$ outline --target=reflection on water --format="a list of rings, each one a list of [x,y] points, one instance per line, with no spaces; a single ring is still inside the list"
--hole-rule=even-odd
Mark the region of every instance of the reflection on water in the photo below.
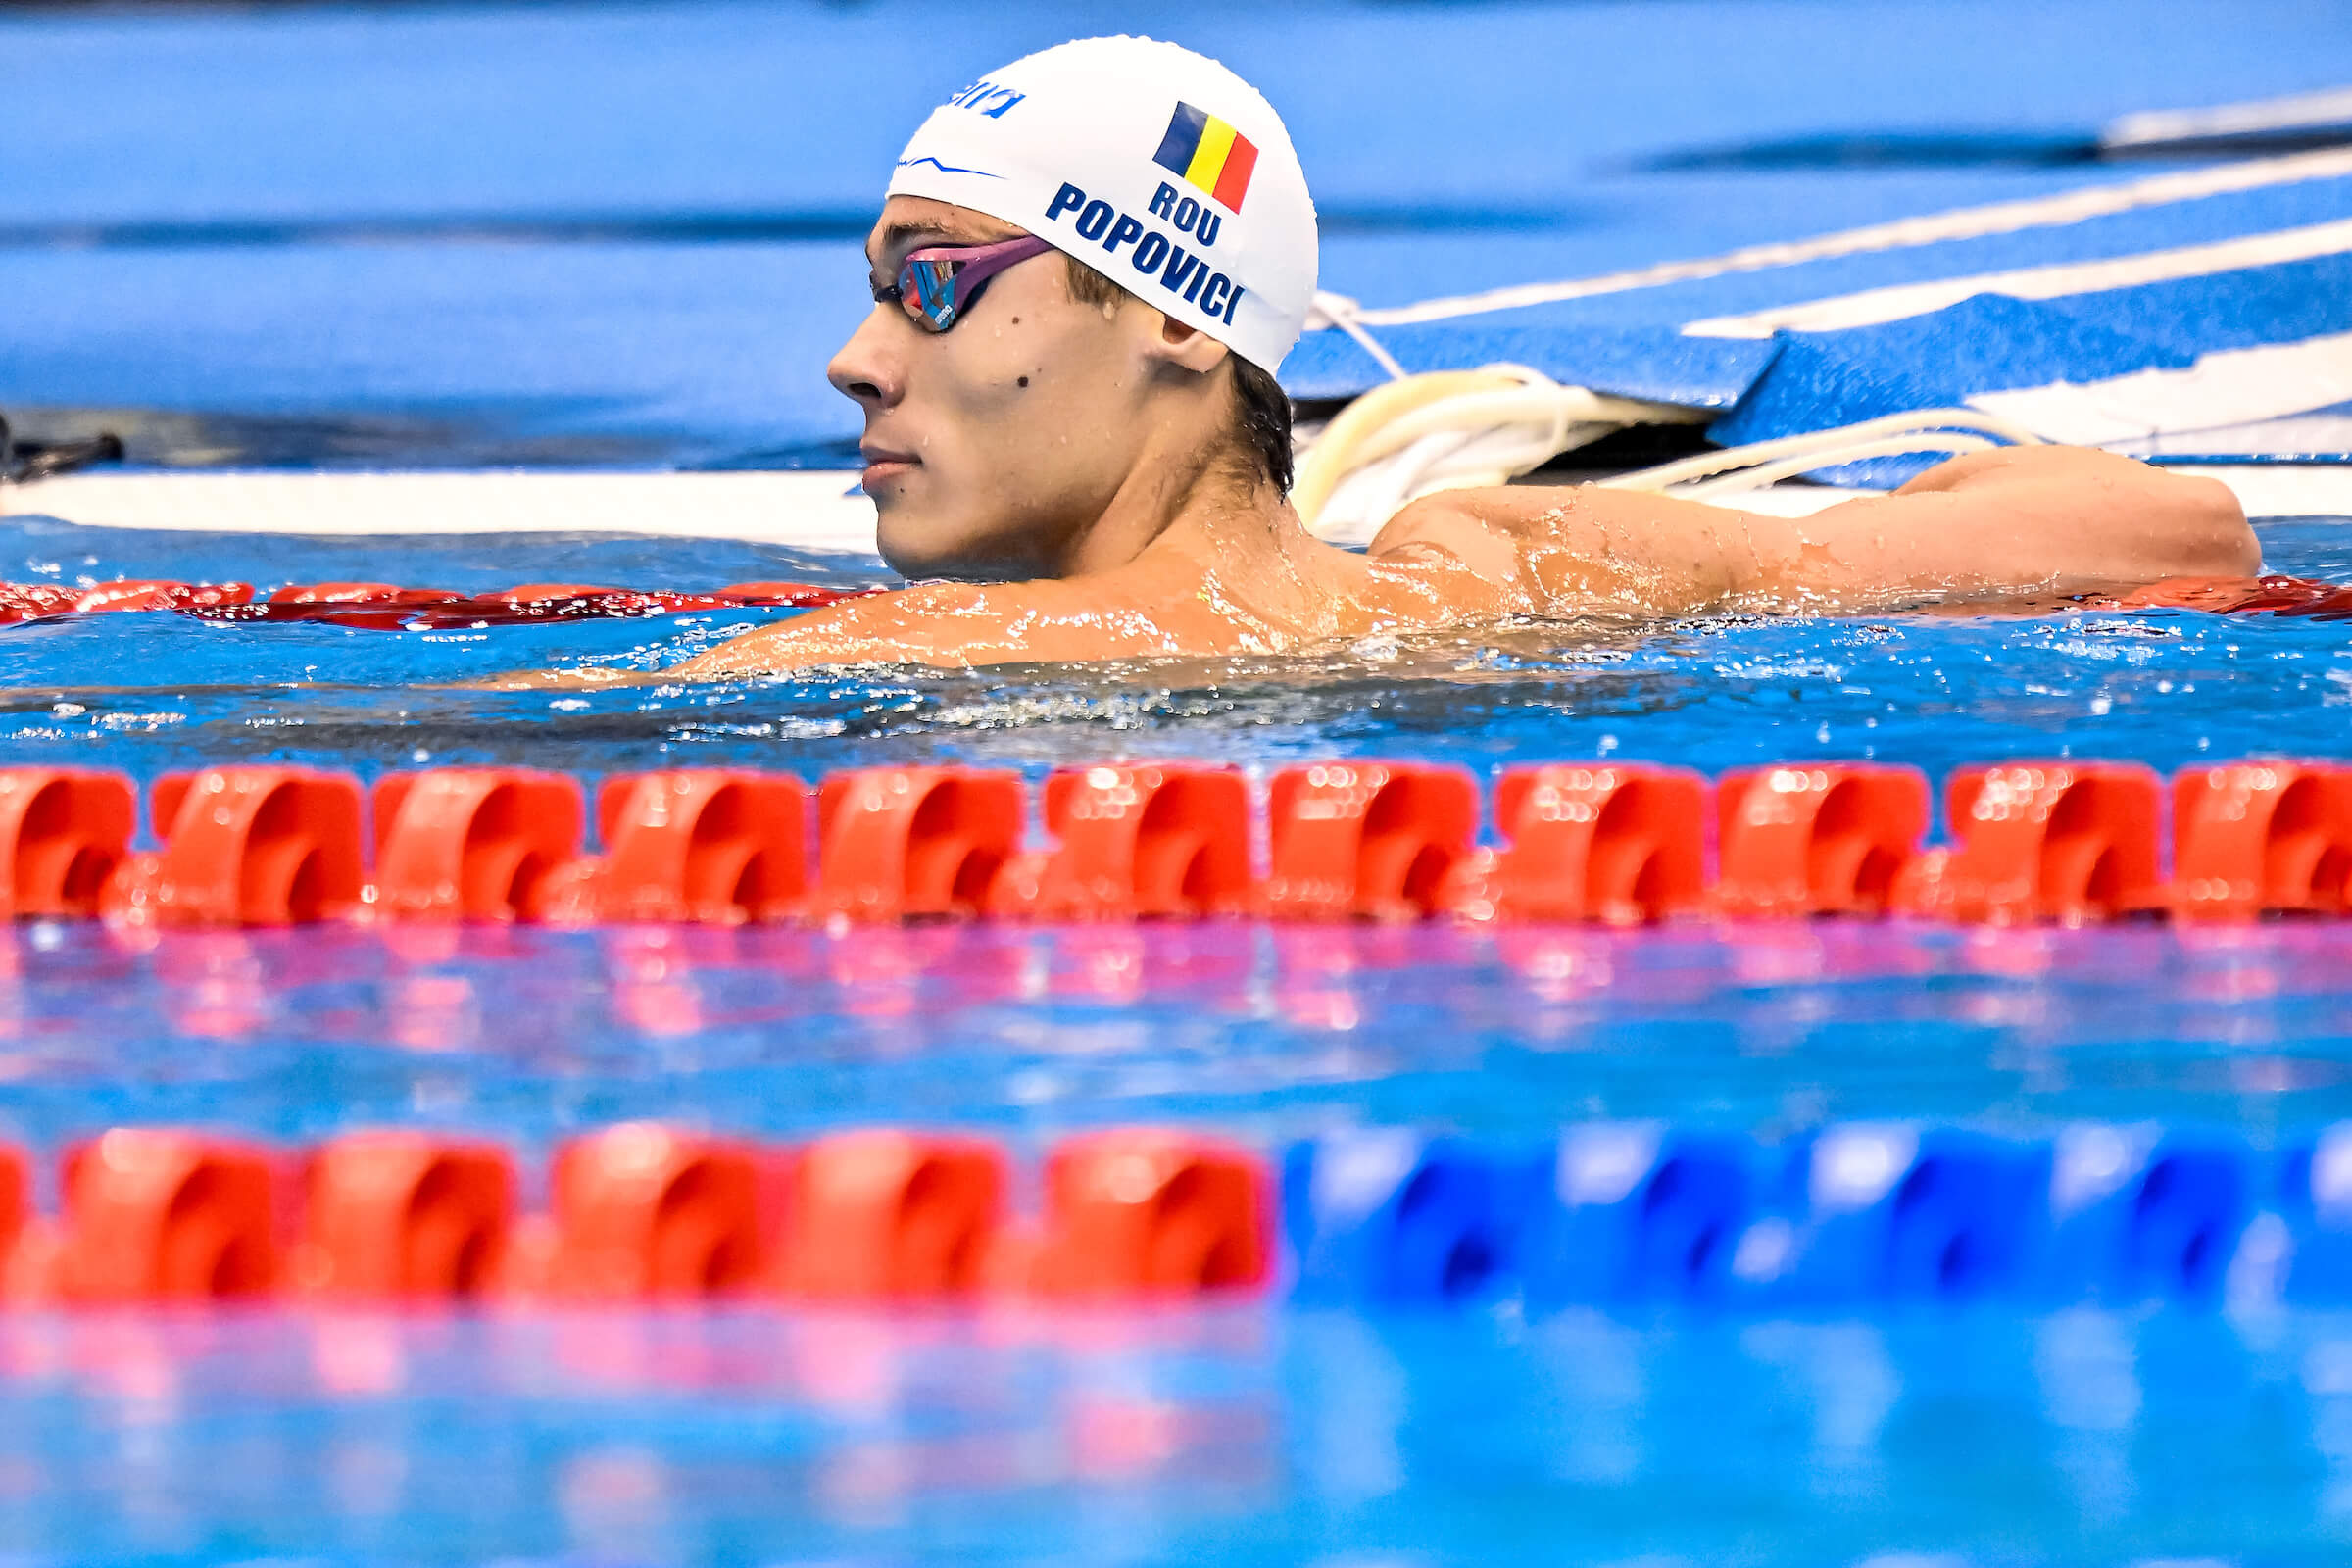
[[[649,1115],[784,1134],[872,1120],[988,1125],[1026,1140],[1107,1119],[1212,1120],[1267,1141],[1360,1122],[1530,1134],[1590,1116],[1659,1117],[1777,1134],[1836,1117],[1942,1116],[2044,1127],[2075,1118],[2192,1120],[2235,1125],[2259,1144],[2352,1112],[2352,923],[2279,924],[2237,930],[2004,930],[1802,922],[1622,932],[1569,927],[1286,927],[1237,922],[1172,926],[807,929],[426,927],[117,935],[92,924],[0,928],[0,1132],[49,1146],[120,1119],[219,1121],[284,1138],[392,1121],[467,1126],[535,1144],[579,1124]]]
[[[2352,638],[2342,624],[2202,613],[2076,612],[2022,618],[1716,616],[1642,627],[1577,622],[1494,627],[1470,636],[1372,640],[1306,656],[981,670],[837,670],[719,684],[490,694],[450,685],[518,668],[610,665],[657,669],[791,612],[745,612],[474,631],[390,633],[313,625],[220,625],[158,612],[0,627],[0,742],[13,758],[111,762],[143,773],[224,758],[282,757],[359,768],[517,760],[586,771],[709,761],[789,767],[808,773],[870,762],[964,759],[1042,769],[1101,756],[1203,756],[1261,767],[1317,757],[1394,755],[1455,760],[1483,769],[1518,761],[1592,757],[1645,758],[1713,769],[1782,760],[1868,758],[1930,767],[2020,756],[2128,756],[2165,767],[2256,753],[2346,754],[2340,709],[2352,701]],[[877,574],[764,546],[648,540],[207,540],[11,521],[0,548],[6,575],[48,581],[115,575],[416,582],[475,591],[531,579],[703,588],[759,577],[858,583]],[[2352,578],[2352,525],[2319,518],[2266,526],[2271,567]]]
[[[46,1562],[135,1555],[201,1560],[312,1554],[390,1560],[1301,1562],[1859,1563],[1895,1546],[1972,1562],[2330,1561],[2345,1548],[2352,1493],[2352,1321],[2072,1311],[2026,1319],[1970,1311],[1860,1321],[1636,1321],[1577,1312],[1525,1325],[1503,1315],[1397,1318],[1230,1310],[1206,1315],[835,1317],[750,1311],[562,1317],[0,1316],[0,1549]]]

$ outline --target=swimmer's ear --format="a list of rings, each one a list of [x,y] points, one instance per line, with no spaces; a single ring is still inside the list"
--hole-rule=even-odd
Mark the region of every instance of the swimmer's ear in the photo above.
[[[1160,329],[1152,350],[1173,364],[1200,374],[1206,374],[1224,361],[1230,352],[1226,345],[1212,338],[1198,328],[1162,314]]]

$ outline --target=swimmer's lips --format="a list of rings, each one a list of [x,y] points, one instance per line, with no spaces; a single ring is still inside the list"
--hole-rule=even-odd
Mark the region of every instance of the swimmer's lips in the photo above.
[[[887,449],[860,447],[865,466],[861,485],[870,493],[875,485],[910,473],[921,462],[916,456]]]

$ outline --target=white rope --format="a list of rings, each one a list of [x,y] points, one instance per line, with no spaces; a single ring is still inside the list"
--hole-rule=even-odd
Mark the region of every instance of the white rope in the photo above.
[[[1614,430],[1637,424],[1702,423],[1709,412],[1617,397],[1557,383],[1528,367],[1500,364],[1475,369],[1401,376],[1353,400],[1300,453],[1293,500],[1310,530],[1330,543],[1365,545],[1403,506],[1446,490],[1499,486]],[[1718,503],[1806,472],[1869,459],[1923,453],[1960,454],[2008,445],[2043,445],[2042,438],[2016,421],[1976,409],[1954,408],[1907,413],[1695,456],[1597,482],[1602,486]]]
[[[1812,470],[1875,458],[1910,455],[1933,451],[1954,456],[1969,452],[1997,449],[2003,444],[1983,436],[1951,432],[1923,433],[1837,448],[1829,461],[1809,456],[1791,457],[1704,483],[1691,485],[1674,492],[1685,499],[1714,502],[1749,492]]]
[[[1603,487],[1651,492],[1689,485],[1679,493],[1690,498],[1711,500],[1757,488],[1799,473],[1871,458],[1925,452],[1955,453],[1984,450],[1999,444],[2040,445],[2043,439],[2018,422],[1977,410],[1953,408],[1898,414],[1837,428],[1770,440],[1705,454],[1597,482]]]
[[[1356,342],[1392,379],[1402,380],[1409,373],[1370,333],[1361,322],[1362,309],[1359,302],[1348,296],[1318,290],[1311,295],[1309,311],[1302,331],[1335,326]]]
[[[1558,383],[1526,366],[1494,365],[1471,371],[1444,371],[1402,376],[1352,401],[1300,455],[1292,499],[1310,529],[1330,543],[1366,544],[1393,515],[1413,500],[1446,490],[1500,485],[1558,456],[1634,423],[1695,423],[1708,416],[1703,411],[1604,395]]]

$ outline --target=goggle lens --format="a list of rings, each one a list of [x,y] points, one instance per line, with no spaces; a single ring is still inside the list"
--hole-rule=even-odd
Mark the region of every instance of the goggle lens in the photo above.
[[[956,297],[956,275],[965,266],[961,258],[935,258],[918,260],[910,259],[902,267],[899,282],[900,302],[910,318],[932,332],[943,332],[953,325],[957,314]]]
[[[877,291],[877,301],[892,297],[919,328],[932,333],[945,333],[975,303],[991,278],[1006,268],[1052,248],[1044,241],[1030,235],[1011,240],[974,247],[943,247],[912,253],[903,263],[894,288]]]

